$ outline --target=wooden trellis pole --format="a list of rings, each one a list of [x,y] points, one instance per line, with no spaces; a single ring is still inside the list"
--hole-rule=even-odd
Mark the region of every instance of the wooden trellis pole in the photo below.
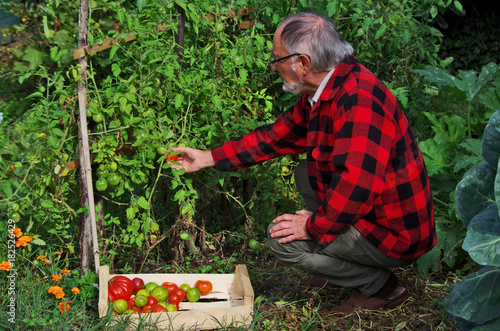
[[[91,259],[91,251],[93,252],[96,272],[98,275],[100,263],[95,210],[92,181],[91,164],[89,148],[85,98],[86,92],[86,80],[87,58],[84,56],[78,59],[80,73],[81,77],[78,83],[79,123],[80,138],[79,142],[80,178],[80,189],[82,206],[89,206],[89,215],[82,215],[82,221],[80,229],[80,241],[81,251],[80,255],[82,270],[85,274],[90,269]],[[79,39],[78,44],[79,48],[87,45],[87,24],[89,0],[81,0],[79,11]]]

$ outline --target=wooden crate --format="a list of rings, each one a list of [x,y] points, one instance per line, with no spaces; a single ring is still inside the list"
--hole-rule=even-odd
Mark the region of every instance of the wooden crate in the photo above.
[[[181,303],[177,312],[169,312],[112,316],[110,324],[115,324],[121,319],[122,321],[126,319],[130,330],[134,330],[139,325],[154,325],[161,330],[198,330],[217,329],[223,326],[240,326],[249,325],[252,321],[254,294],[246,266],[237,264],[234,274],[127,274],[121,275],[132,279],[136,277],[143,279],[145,283],[153,281],[159,284],[169,281],[178,284],[186,283],[192,287],[197,280],[209,280],[213,285],[213,290],[209,295],[203,296],[199,302],[191,303],[186,301]],[[98,311],[101,318],[108,314],[108,280],[116,275],[109,275],[109,266],[101,266],[99,270],[99,296]]]

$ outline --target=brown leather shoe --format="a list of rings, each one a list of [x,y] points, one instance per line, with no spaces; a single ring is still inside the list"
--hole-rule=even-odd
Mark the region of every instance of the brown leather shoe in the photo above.
[[[336,313],[345,314],[349,314],[353,312],[357,309],[377,310],[385,308],[392,308],[397,306],[401,304],[408,298],[408,294],[407,290],[403,287],[397,287],[389,296],[384,299],[373,297],[365,297],[356,289],[354,289],[351,296],[349,300],[342,304],[332,309],[331,312]]]
[[[311,276],[311,277],[309,280],[309,285],[313,287],[317,287],[324,288],[328,287],[333,288],[341,288],[341,287],[329,282],[328,281],[321,278],[315,276]]]

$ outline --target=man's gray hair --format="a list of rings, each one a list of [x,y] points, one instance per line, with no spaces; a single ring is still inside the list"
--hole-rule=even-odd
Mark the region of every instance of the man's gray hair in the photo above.
[[[312,72],[318,72],[329,71],[347,58],[348,56],[353,54],[353,48],[342,36],[336,29],[332,22],[322,16],[312,13],[304,12],[292,15],[286,18],[280,25],[284,27],[281,34],[281,40],[285,49],[289,54],[298,53],[309,55],[312,65]]]

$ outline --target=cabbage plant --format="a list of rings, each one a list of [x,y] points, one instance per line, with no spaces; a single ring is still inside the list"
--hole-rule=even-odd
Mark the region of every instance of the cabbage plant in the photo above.
[[[474,167],[467,171],[463,178],[458,184],[455,191],[456,208],[459,216],[467,229],[467,234],[463,244],[463,249],[467,251],[472,259],[483,267],[480,270],[471,274],[457,284],[443,302],[451,318],[458,322],[460,330],[500,330],[500,188],[500,110],[494,113],[485,129],[482,144],[482,153],[485,163]]]

